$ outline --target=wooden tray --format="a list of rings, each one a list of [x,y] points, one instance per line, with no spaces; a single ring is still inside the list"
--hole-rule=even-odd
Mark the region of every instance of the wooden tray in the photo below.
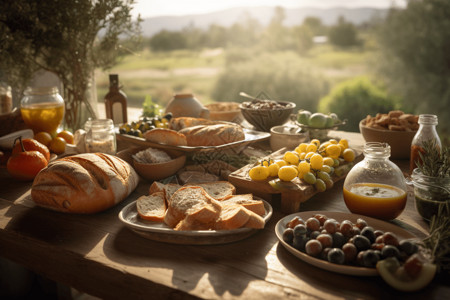
[[[281,182],[281,189],[275,189],[268,183],[275,178],[270,178],[263,181],[252,181],[248,175],[249,170],[256,164],[250,164],[230,174],[228,177],[229,182],[233,184],[239,191],[239,193],[252,193],[255,195],[270,201],[277,201],[277,199],[281,197],[281,203],[280,208],[283,213],[291,214],[299,211],[301,203],[306,201],[318,193],[314,186],[309,184],[303,183],[299,178],[295,178],[292,182]],[[360,161],[363,157],[362,153],[357,153],[354,161],[350,163],[346,163],[338,167],[344,169],[345,171],[340,177],[333,173],[332,177],[334,183],[345,178],[353,165]],[[286,151],[284,147],[271,155],[270,156],[274,159],[281,159]]]

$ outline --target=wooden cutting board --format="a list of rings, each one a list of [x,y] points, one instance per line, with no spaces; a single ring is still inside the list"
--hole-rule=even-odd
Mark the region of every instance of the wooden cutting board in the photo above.
[[[232,173],[228,177],[228,181],[234,185],[240,194],[247,193],[251,193],[267,200],[270,202],[281,201],[280,206],[280,210],[284,213],[289,214],[294,213],[299,211],[301,203],[306,201],[318,193],[314,186],[303,182],[299,178],[295,178],[292,182],[279,182],[280,189],[273,188],[269,183],[273,178],[261,181],[252,181],[248,175],[249,170],[256,164],[250,164]],[[356,152],[356,157],[353,162],[343,164],[338,167],[343,171],[339,176],[335,174],[331,175],[334,183],[345,178],[348,173],[353,166],[362,159],[363,155],[360,153]],[[286,150],[282,149],[269,156],[275,160],[280,158],[281,160]]]

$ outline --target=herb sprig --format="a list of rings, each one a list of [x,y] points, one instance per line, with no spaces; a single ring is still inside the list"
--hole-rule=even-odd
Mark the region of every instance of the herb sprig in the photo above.
[[[422,173],[427,176],[444,178],[445,177],[450,177],[450,147],[443,147],[441,150],[434,140],[430,140],[423,143],[423,152],[419,152],[420,159],[417,163],[417,166]]]

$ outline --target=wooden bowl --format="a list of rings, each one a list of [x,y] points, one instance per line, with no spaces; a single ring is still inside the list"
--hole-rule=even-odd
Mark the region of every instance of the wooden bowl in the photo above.
[[[246,120],[248,122],[256,128],[256,130],[267,132],[270,132],[270,129],[275,126],[282,125],[288,121],[293,111],[296,106],[296,104],[292,102],[282,101],[275,101],[285,106],[283,108],[269,109],[260,109],[248,108],[241,104],[240,107],[242,114]]]
[[[167,162],[161,163],[140,163],[135,161],[132,157],[132,155],[140,151],[147,149],[149,147],[134,147],[119,152],[115,155],[126,161],[133,166],[138,174],[143,178],[150,181],[160,180],[171,176],[176,174],[180,169],[184,167],[186,160],[186,156],[182,153],[175,151],[165,151],[173,159]]]
[[[414,137],[417,131],[401,131],[383,130],[371,128],[366,126],[366,121],[364,118],[359,124],[360,131],[364,138],[366,142],[381,142],[388,143],[391,148],[391,158],[396,159],[410,159],[411,144]]]
[[[236,123],[240,123],[244,120],[239,107],[239,103],[235,102],[219,102],[215,103],[211,103],[204,106],[209,109],[210,113],[209,118],[212,120],[232,122]]]

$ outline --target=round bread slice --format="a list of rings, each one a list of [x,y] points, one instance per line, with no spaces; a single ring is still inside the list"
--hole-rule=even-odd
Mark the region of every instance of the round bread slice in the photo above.
[[[147,141],[155,143],[176,146],[187,146],[187,140],[185,135],[174,130],[163,128],[157,128],[144,132],[143,136]]]
[[[142,196],[137,199],[136,204],[137,211],[140,217],[146,220],[157,222],[163,222],[166,210],[167,209],[164,194],[163,192],[156,192],[152,194],[147,196]]]

